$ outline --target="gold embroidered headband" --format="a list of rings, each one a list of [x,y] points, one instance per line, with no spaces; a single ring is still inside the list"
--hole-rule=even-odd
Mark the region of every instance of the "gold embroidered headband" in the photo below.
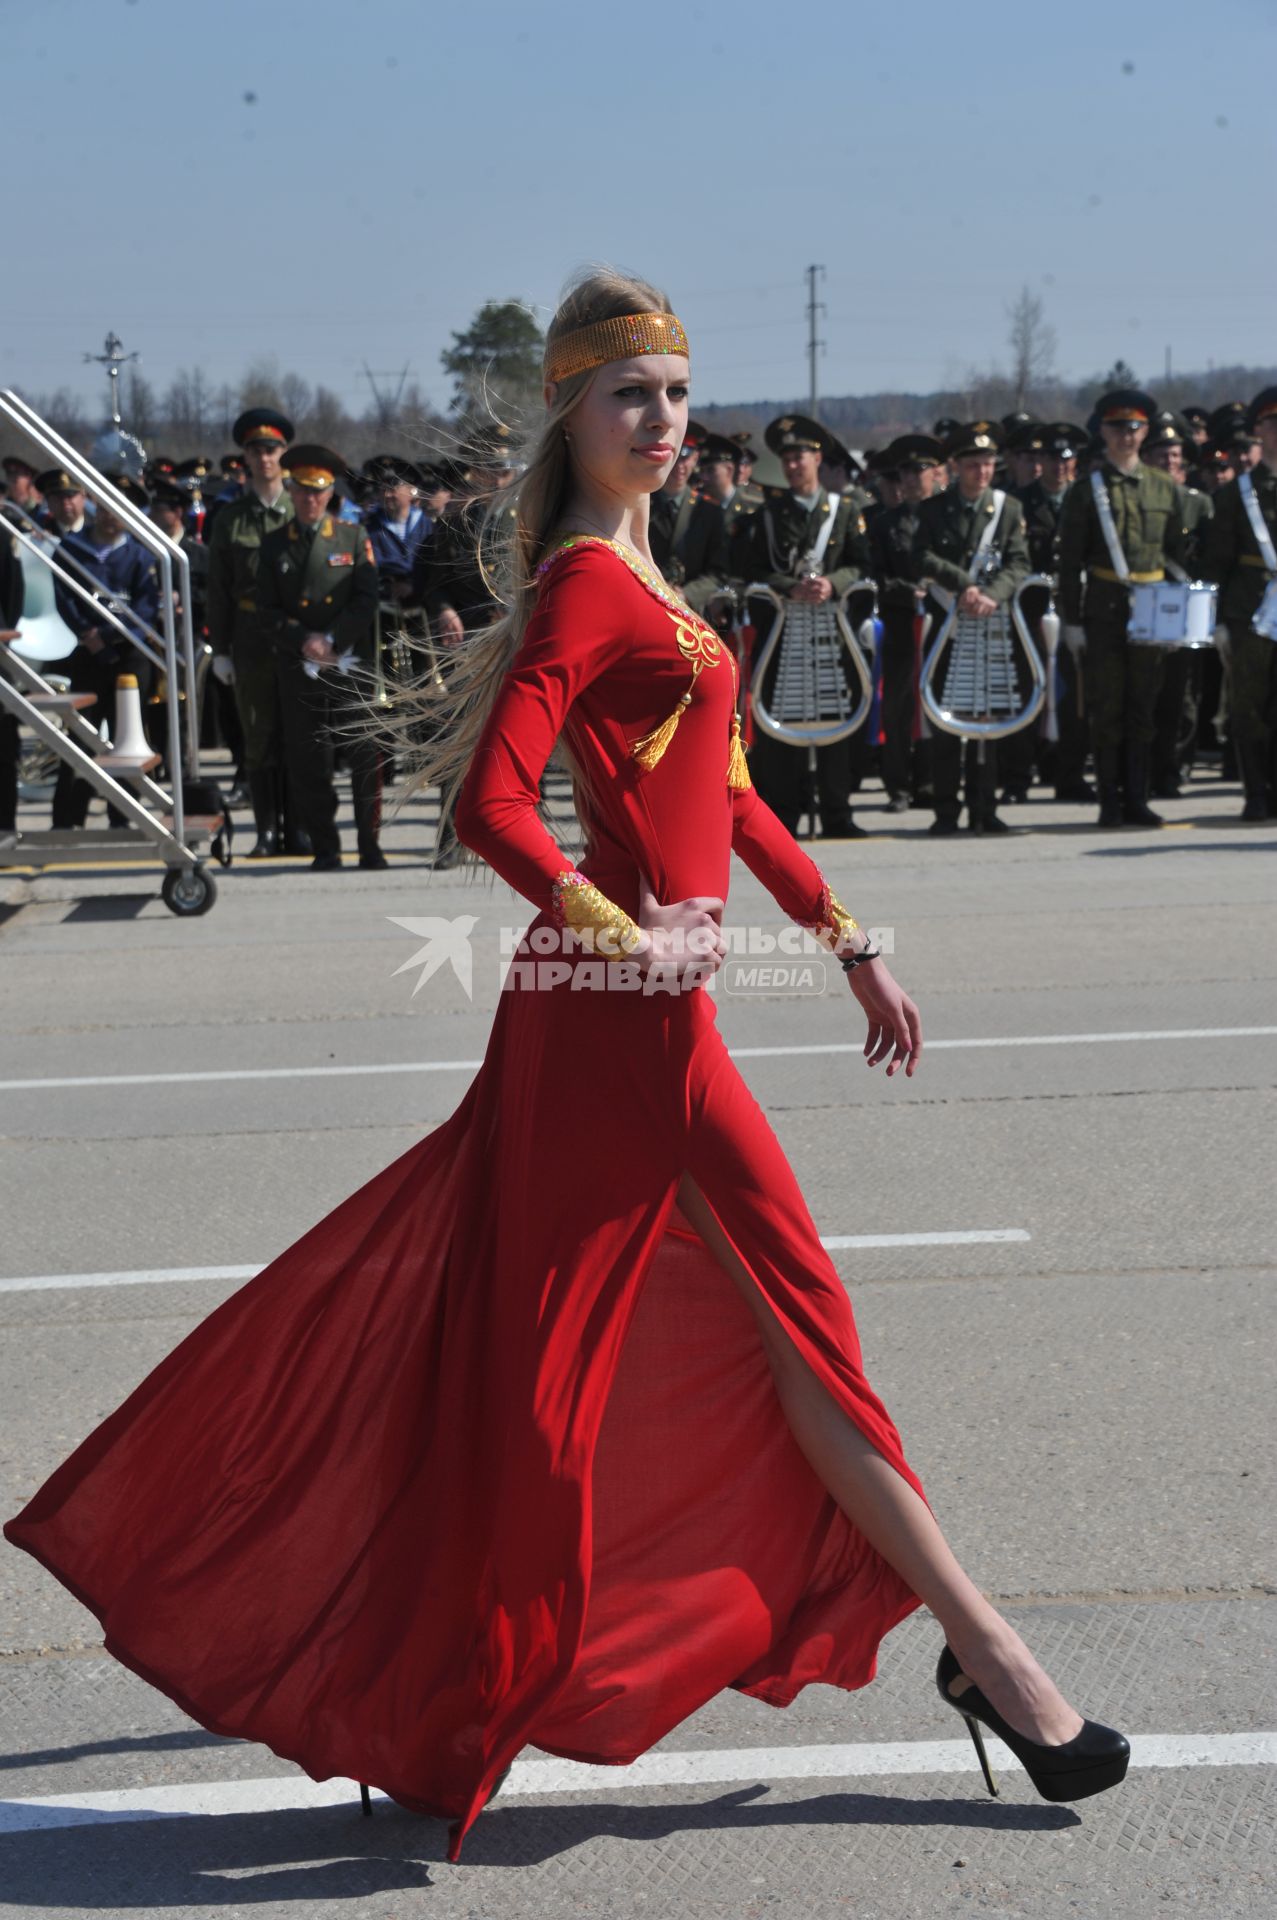
[[[558,381],[620,359],[649,354],[689,354],[687,335],[680,321],[672,314],[646,312],[612,318],[570,331],[546,348],[544,374],[547,381]]]

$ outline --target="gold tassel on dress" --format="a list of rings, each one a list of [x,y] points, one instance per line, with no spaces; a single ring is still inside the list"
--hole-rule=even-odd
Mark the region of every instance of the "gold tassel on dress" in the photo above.
[[[673,738],[684,710],[691,703],[692,693],[690,688],[681,697],[673,712],[655,729],[632,744],[631,753],[645,771],[649,771],[660,761]]]
[[[728,786],[738,789],[748,789],[753,786],[741,737],[739,716],[734,710],[732,718],[731,741],[728,766]]]

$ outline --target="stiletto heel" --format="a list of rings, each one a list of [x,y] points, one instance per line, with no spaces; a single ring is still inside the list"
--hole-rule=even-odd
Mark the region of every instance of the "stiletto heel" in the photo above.
[[[998,1788],[992,1773],[979,1723],[972,1715],[964,1713],[963,1717],[977,1754],[990,1796],[998,1797]]]
[[[362,1808],[362,1812],[365,1817],[371,1817],[373,1809],[368,1785],[361,1782],[360,1789]]]
[[[1120,1732],[1088,1719],[1073,1740],[1055,1745],[1036,1742],[1012,1729],[963,1670],[946,1642],[938,1659],[936,1684],[945,1703],[961,1714],[972,1736],[990,1793],[997,1794],[977,1721],[992,1730],[1018,1758],[1040,1796],[1052,1802],[1070,1802],[1094,1795],[1120,1783],[1127,1771],[1130,1755],[1129,1743]]]

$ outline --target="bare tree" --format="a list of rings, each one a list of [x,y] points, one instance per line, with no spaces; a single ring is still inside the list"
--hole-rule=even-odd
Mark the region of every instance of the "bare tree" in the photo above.
[[[125,388],[123,409],[124,423],[127,429],[145,444],[153,439],[159,426],[162,415],[152,384],[134,367],[129,372]]]
[[[295,422],[301,422],[309,415],[314,401],[310,384],[303,378],[290,370],[278,382],[279,402],[284,413]]]
[[[1008,342],[1011,353],[1010,383],[1014,390],[1016,409],[1022,409],[1031,391],[1047,384],[1052,378],[1057,342],[1056,330],[1046,322],[1043,300],[1025,284],[1016,300],[1006,309],[1009,323]]]

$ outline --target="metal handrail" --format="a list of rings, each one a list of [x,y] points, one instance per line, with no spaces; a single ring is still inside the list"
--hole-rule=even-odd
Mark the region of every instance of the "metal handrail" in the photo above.
[[[186,721],[187,745],[186,764],[193,779],[199,773],[199,735],[189,559],[178,543],[170,539],[13,390],[0,390],[0,413],[67,469],[94,498],[109,506],[123,524],[158,560],[161,576],[161,606],[164,634],[169,763],[172,776],[173,835],[179,843],[185,840],[180,682],[184,678],[188,692]],[[181,675],[174,607],[173,572],[175,560],[180,570],[182,623]]]

